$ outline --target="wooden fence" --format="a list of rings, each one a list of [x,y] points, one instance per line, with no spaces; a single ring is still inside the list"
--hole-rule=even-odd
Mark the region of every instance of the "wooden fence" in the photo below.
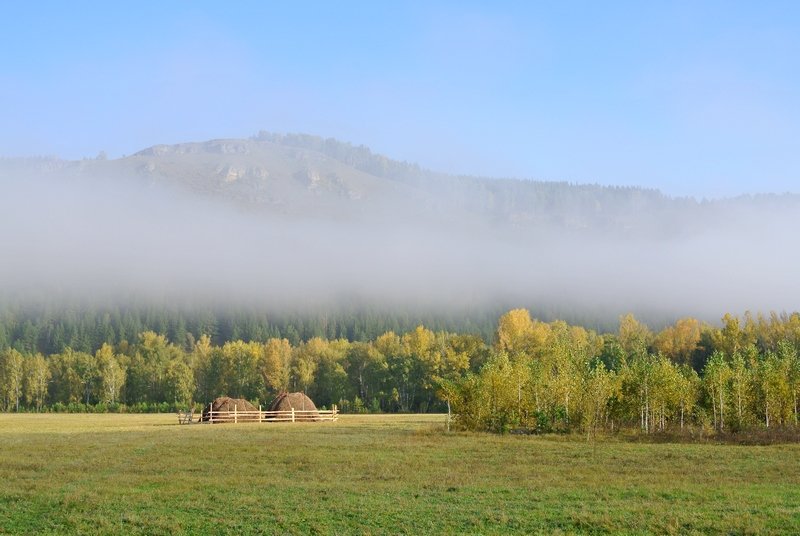
[[[293,409],[286,411],[263,411],[260,406],[258,411],[238,411],[235,405],[233,411],[214,411],[210,405],[207,412],[201,417],[201,422],[212,423],[281,422],[315,422],[334,421],[338,420],[338,409],[335,404],[331,410],[297,410]]]

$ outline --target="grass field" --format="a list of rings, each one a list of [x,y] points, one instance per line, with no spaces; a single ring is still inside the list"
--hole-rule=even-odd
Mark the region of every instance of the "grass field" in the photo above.
[[[163,534],[318,534],[543,533],[797,533],[800,529],[800,445],[759,446],[652,444],[607,440],[590,443],[579,437],[531,437],[444,433],[442,416],[343,416],[338,423],[302,424],[178,425],[175,415],[0,415],[0,533]]]

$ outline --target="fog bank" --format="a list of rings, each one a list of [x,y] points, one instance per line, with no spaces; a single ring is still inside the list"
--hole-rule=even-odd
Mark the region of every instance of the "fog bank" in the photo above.
[[[213,196],[197,195],[164,182],[145,182],[136,177],[12,169],[2,171],[2,200],[0,204],[0,292],[6,295],[51,294],[103,300],[135,295],[145,300],[255,306],[278,310],[336,306],[341,303],[442,310],[503,304],[619,315],[630,311],[672,316],[694,315],[713,321],[725,312],[797,310],[800,302],[800,255],[793,236],[800,216],[790,203],[786,209],[758,209],[759,203],[706,207],[705,224],[672,234],[668,228],[675,218],[664,218],[664,232],[646,234],[529,226],[470,217],[468,211],[451,214],[433,211],[425,216],[405,201],[353,216],[345,206],[339,218],[326,213],[290,214],[242,207]]]

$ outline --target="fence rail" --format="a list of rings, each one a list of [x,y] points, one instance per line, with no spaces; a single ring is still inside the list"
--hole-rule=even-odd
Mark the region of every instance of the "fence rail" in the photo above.
[[[335,404],[331,410],[305,410],[265,411],[260,408],[256,411],[239,411],[235,406],[233,411],[215,411],[209,407],[208,411],[204,412],[200,422],[213,423],[276,422],[317,422],[334,421],[338,420],[339,411]]]

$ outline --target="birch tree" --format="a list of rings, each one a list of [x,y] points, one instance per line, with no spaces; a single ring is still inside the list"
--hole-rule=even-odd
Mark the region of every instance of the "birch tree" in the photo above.
[[[724,354],[720,351],[715,351],[705,366],[703,381],[709,395],[714,414],[714,419],[715,427],[721,431],[725,428],[726,401],[729,395],[729,384],[731,376],[731,370],[728,364],[725,360]]]
[[[14,410],[19,412],[20,402],[23,392],[24,370],[24,363],[22,354],[15,349],[10,348],[0,353],[0,396],[2,394],[3,404],[6,411]]]
[[[686,415],[691,415],[696,405],[698,400],[701,381],[696,371],[687,365],[683,365],[680,370],[680,376],[678,377],[677,388],[678,399],[680,419],[680,429],[684,428]]]
[[[260,369],[266,388],[273,393],[277,393],[288,390],[290,378],[290,370],[292,354],[292,347],[287,339],[271,338],[265,343],[260,365]]]
[[[616,388],[616,379],[613,371],[608,371],[602,362],[598,362],[596,366],[588,371],[584,383],[581,407],[582,423],[587,435],[587,440],[596,433],[597,429],[603,421],[604,416],[607,409],[608,403]]]
[[[753,377],[752,370],[748,368],[745,356],[746,349],[734,353],[730,369],[730,385],[732,402],[734,406],[736,421],[740,426],[746,423],[749,419],[749,408],[751,405]],[[755,351],[755,347],[750,347],[751,351]]]
[[[115,355],[112,347],[105,342],[95,354],[96,361],[99,369],[99,373],[101,384],[101,400],[106,403],[110,404],[114,404],[118,402],[126,377],[126,372],[124,368],[120,363],[119,356]]]
[[[52,376],[48,363],[39,352],[26,360],[25,375],[25,398],[27,403],[36,409],[37,412],[41,411],[44,405],[48,392],[48,384]]]

